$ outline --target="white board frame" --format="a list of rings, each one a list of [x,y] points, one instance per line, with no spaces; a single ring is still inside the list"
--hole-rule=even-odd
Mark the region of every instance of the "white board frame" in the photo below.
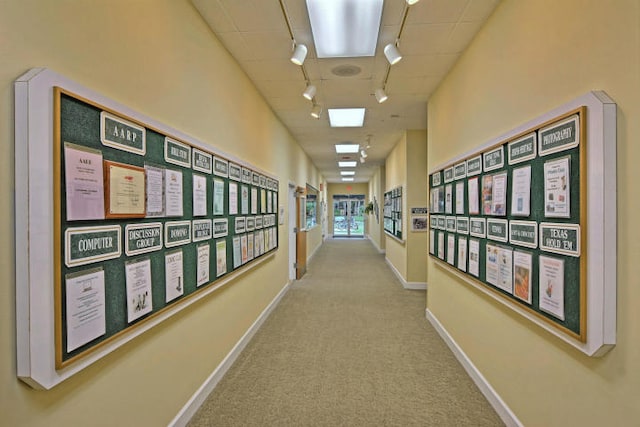
[[[586,339],[584,343],[564,333],[513,302],[500,297],[486,287],[454,269],[448,268],[444,263],[434,262],[441,268],[446,269],[498,302],[517,312],[572,346],[589,356],[601,357],[616,345],[617,289],[617,148],[617,104],[603,91],[593,91],[579,97],[520,126],[502,135],[471,151],[467,152],[433,168],[428,172],[431,174],[513,138],[580,107],[586,106],[586,135],[582,142],[587,144],[587,198],[586,234],[588,242],[587,249],[582,255],[587,257],[587,299],[586,312],[587,316]]]

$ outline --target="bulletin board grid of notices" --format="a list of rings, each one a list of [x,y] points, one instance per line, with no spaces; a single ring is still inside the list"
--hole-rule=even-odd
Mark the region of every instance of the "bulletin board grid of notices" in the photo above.
[[[430,174],[430,256],[485,287],[498,296],[518,305],[564,333],[582,342],[586,340],[586,219],[586,108],[580,107],[490,147],[447,165]]]
[[[55,241],[56,367],[61,368],[108,340],[135,327],[149,318],[204,288],[211,287],[231,273],[248,265],[277,249],[278,181],[244,163],[232,160],[159,131],[138,121],[60,88],[54,88],[54,189]]]
[[[383,224],[385,232],[401,241],[403,237],[403,225],[402,221],[403,215],[402,208],[403,204],[402,193],[402,187],[398,187],[384,193],[383,220]]]

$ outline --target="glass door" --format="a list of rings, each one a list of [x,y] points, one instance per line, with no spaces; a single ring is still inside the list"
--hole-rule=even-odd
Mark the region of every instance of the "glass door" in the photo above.
[[[364,237],[364,205],[365,195],[334,195],[333,200],[333,237]]]

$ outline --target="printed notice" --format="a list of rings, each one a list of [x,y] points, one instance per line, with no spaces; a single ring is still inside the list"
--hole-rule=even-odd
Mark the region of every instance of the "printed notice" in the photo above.
[[[498,286],[499,276],[498,251],[498,247],[494,245],[486,244],[486,276],[485,278],[487,282],[495,286]]]
[[[469,273],[477,277],[479,276],[479,263],[480,249],[479,240],[471,239],[469,241]]]
[[[102,268],[66,276],[66,308],[67,330],[67,352],[70,352],[83,345],[105,334],[106,330],[105,311],[105,284],[104,271]]]
[[[445,254],[444,241],[444,233],[440,232],[439,234],[438,232],[438,256],[440,259],[444,259]]]
[[[252,186],[251,191],[251,214],[256,215],[258,212],[258,208],[257,210],[258,204],[258,189]]]
[[[146,183],[146,217],[153,217],[164,216],[164,169],[148,165],[145,165]]]
[[[151,274],[151,260],[147,258],[142,260],[126,263],[125,269],[126,277],[127,301],[127,320],[129,323],[152,311],[152,297]]]
[[[249,187],[245,185],[241,185],[241,214],[246,216],[249,212]]]
[[[166,295],[166,302],[169,302],[183,295],[184,291],[184,281],[183,258],[182,249],[165,254],[165,273]]]
[[[476,215],[480,214],[479,201],[478,177],[468,179],[468,185],[467,190],[468,194],[469,214],[472,215]]]
[[[237,184],[233,182],[229,182],[229,214],[232,215],[236,215],[238,212],[238,188]]]
[[[467,239],[464,237],[458,237],[458,249],[457,266],[461,271],[466,271],[467,263]]]
[[[104,219],[104,185],[102,154],[99,151],[64,143],[65,166],[67,221],[82,220],[97,220]]]
[[[207,216],[207,194],[206,177],[201,175],[194,174],[192,178],[193,178],[193,216]]]
[[[540,255],[539,260],[539,303],[540,309],[562,320],[565,318],[564,313],[564,260]]]
[[[464,182],[459,182],[457,183],[456,184],[456,188],[455,192],[456,196],[455,198],[456,214],[460,214],[460,215],[464,214],[465,207],[464,198]]]
[[[214,186],[213,191],[213,215],[224,215],[224,181],[218,179],[214,179],[213,182]]]
[[[514,296],[530,304],[531,304],[531,287],[532,265],[532,257],[531,253],[518,251],[515,251],[513,256],[514,274]]]
[[[451,184],[447,184],[446,186],[445,184],[445,213],[450,214],[453,212],[452,209],[452,186]]]
[[[545,217],[559,217],[566,218],[570,217],[570,169],[569,158],[565,157],[560,159],[544,163],[545,191]]]
[[[513,170],[512,181],[511,213],[514,216],[530,216],[531,170],[531,166],[529,165],[524,167]]]
[[[165,169],[165,200],[166,204],[165,209],[166,216],[172,217],[181,216],[183,215],[183,193],[182,172],[177,170]]]
[[[203,244],[197,247],[197,286],[201,286],[209,281],[209,275],[210,253],[210,248],[209,244]]]
[[[454,265],[456,252],[455,254],[455,235],[450,233],[447,237],[447,262],[452,265]]]
[[[219,277],[226,273],[227,269],[227,265],[226,240],[220,240],[216,242],[216,277]]]
[[[234,269],[237,268],[242,265],[242,261],[240,243],[240,238],[241,237],[237,236],[233,238],[232,242],[233,246],[233,265]]]

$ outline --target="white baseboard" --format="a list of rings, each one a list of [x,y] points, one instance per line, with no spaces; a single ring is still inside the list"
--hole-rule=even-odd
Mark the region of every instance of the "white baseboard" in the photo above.
[[[182,427],[187,425],[190,420],[226,373],[230,368],[246,346],[287,292],[290,286],[290,282],[288,282],[259,316],[222,361],[187,402],[184,406],[168,425],[170,427]]]
[[[398,279],[402,283],[403,288],[413,290],[427,290],[427,282],[410,282],[406,281],[399,271],[396,268],[386,256],[385,260]]]
[[[381,249],[375,241],[375,239],[374,241],[368,233],[366,236],[366,237],[373,245],[380,254],[385,254],[386,252],[386,250],[385,249]]]
[[[509,427],[522,427],[523,425],[476,367],[442,325],[429,309],[426,309],[426,317],[442,338],[451,350],[457,359],[503,421]]]

